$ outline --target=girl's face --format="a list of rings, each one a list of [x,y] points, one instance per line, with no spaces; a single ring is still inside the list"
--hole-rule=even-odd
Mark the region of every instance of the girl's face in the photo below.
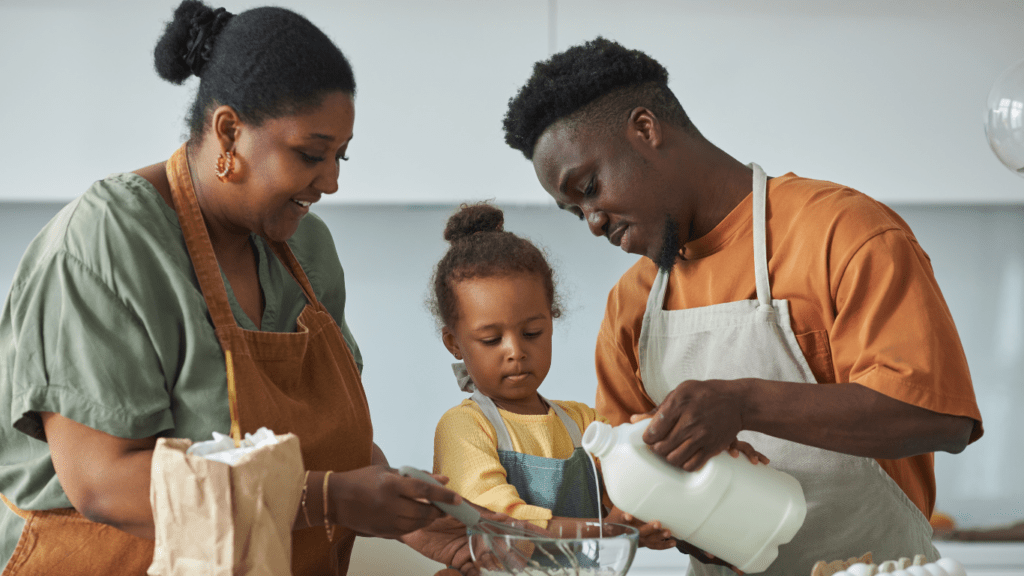
[[[492,399],[499,408],[523,414],[546,414],[548,410],[536,392],[549,371],[551,361],[552,323],[551,307],[541,278],[532,274],[519,276],[474,278],[461,281],[454,286],[458,304],[458,318],[454,326],[442,328],[444,344],[456,358],[463,360],[479,391]]]

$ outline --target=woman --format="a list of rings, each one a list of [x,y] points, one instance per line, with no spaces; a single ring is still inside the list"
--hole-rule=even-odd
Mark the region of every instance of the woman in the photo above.
[[[17,272],[0,323],[0,393],[11,410],[0,415],[0,490],[7,505],[0,507],[0,560],[11,574],[143,574],[151,561],[154,529],[149,499],[150,463],[157,436],[203,439],[237,424],[243,433],[262,427],[299,436],[307,473],[305,497],[296,514],[292,561],[295,574],[325,573],[331,566],[344,574],[355,534],[397,537],[417,531],[410,540],[440,561],[466,560],[465,550],[453,535],[421,531],[442,515],[420,498],[457,504],[459,497],[447,489],[396,475],[373,440],[368,408],[360,381],[360,355],[343,317],[345,299],[342,270],[326,225],[308,213],[311,204],[338,189],[338,168],[353,134],[355,81],[346,58],[321,31],[302,17],[281,8],[258,8],[236,15],[189,0],[179,6],[154,52],[160,76],[179,85],[193,73],[202,79],[191,111],[189,140],[168,161],[96,182],[86,193],[60,211],[31,244]],[[229,408],[226,358],[237,380],[237,405]]]

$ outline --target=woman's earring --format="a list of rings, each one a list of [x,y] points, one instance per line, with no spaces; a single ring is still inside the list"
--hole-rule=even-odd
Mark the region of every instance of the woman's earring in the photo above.
[[[231,175],[234,170],[234,158],[231,151],[225,151],[217,158],[215,174],[221,182],[226,182],[230,179]]]

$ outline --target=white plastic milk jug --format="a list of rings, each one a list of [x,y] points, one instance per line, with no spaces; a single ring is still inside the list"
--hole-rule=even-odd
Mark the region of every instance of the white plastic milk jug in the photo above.
[[[742,454],[735,459],[727,451],[714,456],[700,470],[690,473],[674,466],[652,451],[641,438],[648,420],[612,427],[598,421],[588,426],[582,440],[583,448],[601,461],[602,472],[608,495],[616,507],[644,521],[660,521],[674,536],[722,559],[746,573],[755,573],[765,571],[778,555],[778,546],[790,541],[802,525],[806,514],[806,503],[800,483],[792,476],[763,464],[753,464]]]

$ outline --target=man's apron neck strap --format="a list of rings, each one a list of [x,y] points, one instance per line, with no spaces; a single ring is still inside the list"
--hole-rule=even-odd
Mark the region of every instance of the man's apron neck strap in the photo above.
[[[767,260],[766,223],[767,176],[760,166],[755,163],[749,163],[753,173],[752,185],[753,205],[752,210],[754,262],[755,281],[757,298],[761,309],[771,308],[772,299]],[[649,295],[645,313],[645,317],[663,310],[670,272],[669,270],[660,269],[656,277]]]
[[[753,200],[752,215],[756,294],[761,308],[770,307],[772,299],[768,270],[766,248],[766,210],[767,178],[765,173],[757,163],[749,164],[753,172],[753,184],[752,188]]]

